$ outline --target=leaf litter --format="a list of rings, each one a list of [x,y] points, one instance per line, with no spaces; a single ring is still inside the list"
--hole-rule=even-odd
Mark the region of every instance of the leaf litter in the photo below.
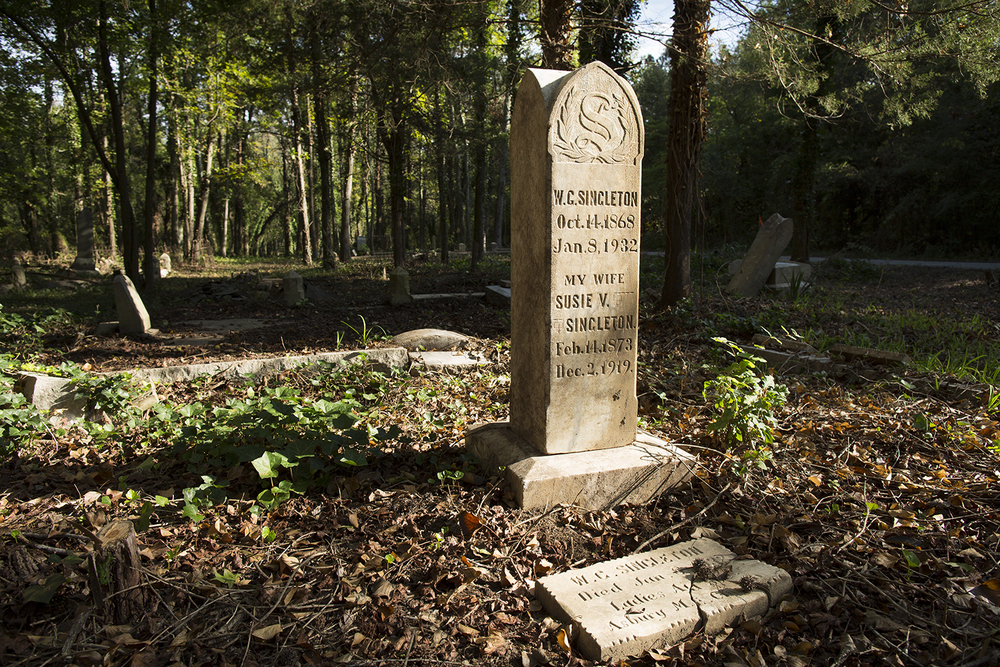
[[[793,576],[794,591],[762,617],[742,620],[715,637],[697,634],[625,662],[630,665],[996,665],[1000,619],[1000,462],[995,447],[1000,425],[988,402],[942,389],[935,379],[914,371],[887,372],[852,363],[840,377],[817,374],[784,377],[790,395],[779,411],[768,463],[739,470],[740,449],[726,450],[708,427],[714,417],[701,394],[714,348],[675,317],[646,318],[641,335],[640,413],[648,429],[698,455],[698,477],[644,506],[626,505],[602,512],[561,505],[544,512],[517,510],[503,482],[466,459],[462,439],[471,424],[506,419],[508,354],[493,355],[500,367],[457,377],[426,373],[388,382],[378,400],[365,405],[369,422],[378,428],[399,427],[401,433],[368,456],[368,465],[333,476],[325,487],[294,495],[264,512],[256,499],[259,483],[244,465],[226,471],[226,498],[199,508],[197,521],[181,514],[181,490],[202,481],[185,465],[133,441],[108,448],[72,432],[44,441],[0,470],[3,573],[0,579],[0,654],[5,664],[258,665],[394,664],[588,665],[573,646],[572,629],[550,618],[531,595],[537,578],[701,536],[720,540],[738,554],[780,566]],[[126,492],[167,499],[137,536],[148,609],[135,626],[114,625],[95,607],[86,563],[100,527],[117,520],[142,521],[138,504]],[[206,384],[164,386],[170,400],[217,402],[246,388],[238,382],[217,380]],[[263,380],[275,387],[308,382],[291,372]]]

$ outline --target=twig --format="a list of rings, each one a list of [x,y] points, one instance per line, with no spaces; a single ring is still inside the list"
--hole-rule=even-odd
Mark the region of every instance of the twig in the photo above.
[[[43,552],[49,553],[63,557],[66,557],[74,555],[79,555],[68,550],[56,547],[52,547],[47,545],[38,544],[21,537],[26,545]]]
[[[697,513],[659,533],[639,546],[633,553],[638,553],[651,544],[667,534],[703,515],[716,504],[723,494],[727,492],[732,485],[732,481],[725,486],[707,506]]]
[[[42,541],[60,538],[67,538],[85,542],[90,541],[91,538],[86,536],[70,533],[59,533],[51,534],[28,532],[21,531],[19,535],[38,541]]]
[[[69,662],[72,656],[72,652],[71,647],[82,630],[87,620],[93,611],[93,606],[88,606],[75,618],[67,634],[67,636],[62,648],[62,656]]]
[[[404,667],[408,665],[411,653],[416,641],[416,632],[412,632],[408,648],[403,663]]]

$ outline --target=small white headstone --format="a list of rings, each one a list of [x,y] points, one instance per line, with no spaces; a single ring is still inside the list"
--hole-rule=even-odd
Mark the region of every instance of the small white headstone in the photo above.
[[[160,278],[166,278],[172,271],[172,263],[170,255],[165,252],[159,256],[160,272]]]

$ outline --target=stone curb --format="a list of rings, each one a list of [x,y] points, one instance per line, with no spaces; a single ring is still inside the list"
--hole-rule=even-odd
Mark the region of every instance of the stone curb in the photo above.
[[[151,383],[167,383],[192,380],[202,375],[230,377],[262,374],[266,372],[287,370],[317,362],[349,364],[367,360],[383,373],[398,369],[404,371],[418,369],[457,373],[490,364],[484,357],[463,353],[457,356],[452,352],[432,353],[428,352],[410,353],[404,348],[344,351],[305,355],[157,368],[128,371],[135,380]],[[16,388],[37,408],[51,413],[50,421],[63,427],[86,417],[86,402],[76,397],[69,379],[35,373],[22,372]],[[137,398],[136,405],[142,408],[148,408],[159,399],[152,388],[149,393]],[[101,375],[117,375],[120,371]],[[98,415],[90,415],[91,420],[96,419]]]
[[[353,363],[361,361],[363,355],[369,361],[385,370],[393,368],[409,368],[409,353],[403,348],[388,348],[375,350],[343,351],[306,355],[224,362],[137,370],[131,372],[134,378],[146,381],[165,382],[173,382],[193,379],[201,375],[222,375],[228,377],[244,375],[255,375],[270,371],[290,370],[298,366],[322,361],[329,362]]]

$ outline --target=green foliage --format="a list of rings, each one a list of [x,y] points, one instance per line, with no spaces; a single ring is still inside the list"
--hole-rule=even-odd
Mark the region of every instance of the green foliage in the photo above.
[[[3,376],[0,380],[0,462],[4,461],[14,455],[33,440],[46,432],[47,423],[43,415],[34,406],[27,402],[23,394],[14,390],[7,378]]]
[[[707,428],[716,435],[725,447],[732,449],[742,445],[744,461],[763,468],[771,457],[770,452],[757,444],[769,445],[774,442],[774,427],[777,422],[774,412],[785,404],[788,394],[787,388],[775,382],[773,376],[762,372],[759,367],[762,360],[744,351],[736,345],[724,339],[715,339],[736,356],[736,360],[719,374],[716,378],[705,383],[703,395],[713,408],[715,417]]]
[[[140,409],[135,404],[136,399],[141,393],[143,388],[134,383],[129,373],[118,373],[110,375],[93,375],[85,373],[74,367],[72,375],[74,387],[78,396],[87,400],[88,411],[100,411],[116,425],[127,432],[142,424]],[[107,429],[91,429],[96,434],[102,432],[107,435]]]
[[[369,327],[365,319],[362,315],[358,315],[361,323],[358,329],[346,322],[341,323],[356,334],[359,343],[366,346],[378,337],[386,337],[385,330],[378,326]]]
[[[147,423],[150,445],[168,444],[173,455],[186,462],[192,471],[228,470],[237,465],[249,464],[264,488],[256,497],[263,507],[271,511],[291,497],[323,484],[336,472],[367,465],[366,453],[375,442],[399,436],[398,427],[382,431],[367,422],[366,406],[376,406],[384,387],[385,376],[361,365],[343,368],[335,364],[327,364],[308,370],[309,385],[327,392],[319,399],[306,398],[298,388],[289,386],[255,388],[247,385],[242,397],[229,397],[223,405],[210,408],[199,402],[175,407],[161,404],[154,406]],[[201,485],[184,489],[184,514],[196,522],[202,520],[199,508],[221,501],[227,494],[215,475],[203,473]]]

